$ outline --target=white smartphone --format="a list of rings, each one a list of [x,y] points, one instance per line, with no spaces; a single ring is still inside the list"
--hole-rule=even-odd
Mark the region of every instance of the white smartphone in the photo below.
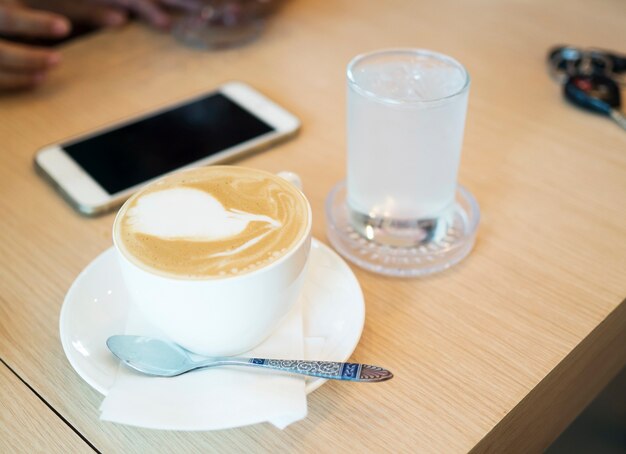
[[[141,116],[117,123],[89,134],[44,147],[35,155],[35,167],[61,194],[77,210],[84,215],[96,215],[117,207],[134,192],[144,185],[176,170],[191,167],[231,161],[245,154],[261,149],[295,134],[301,124],[297,118],[246,84],[239,82],[230,82],[215,90]]]

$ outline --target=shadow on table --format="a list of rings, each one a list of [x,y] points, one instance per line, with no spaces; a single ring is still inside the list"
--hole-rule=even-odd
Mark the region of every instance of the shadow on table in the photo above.
[[[570,454],[583,453],[622,454],[626,453],[626,368],[624,368],[612,381],[560,436],[545,452],[549,454]]]

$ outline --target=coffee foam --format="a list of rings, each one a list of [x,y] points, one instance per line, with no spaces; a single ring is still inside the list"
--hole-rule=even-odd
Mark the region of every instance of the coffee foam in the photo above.
[[[182,187],[166,189],[148,194],[138,199],[134,207],[127,211],[127,223],[134,232],[155,236],[164,239],[185,239],[189,241],[206,241],[217,240],[240,234],[245,230],[249,223],[254,221],[267,223],[275,228],[282,226],[280,222],[267,216],[248,213],[232,209],[227,211],[222,204],[208,192],[193,188]]]
[[[172,175],[150,186],[132,198],[120,211],[115,232],[118,245],[125,254],[142,265],[161,273],[192,278],[214,277],[247,273],[279,259],[301,239],[309,221],[308,207],[303,195],[289,183],[274,175],[252,169],[224,166],[214,166]]]

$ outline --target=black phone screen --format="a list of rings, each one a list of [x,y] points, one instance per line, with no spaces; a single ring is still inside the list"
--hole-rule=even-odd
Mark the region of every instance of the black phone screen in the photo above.
[[[222,94],[216,93],[204,98],[81,141],[62,146],[66,152],[104,189],[110,194],[116,193],[249,140],[274,131],[274,128],[264,122]]]

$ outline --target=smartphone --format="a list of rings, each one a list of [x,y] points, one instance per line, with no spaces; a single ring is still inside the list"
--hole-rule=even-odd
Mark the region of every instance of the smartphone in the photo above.
[[[290,137],[298,131],[301,121],[245,83],[230,82],[209,93],[106,127],[94,132],[43,148],[35,154],[35,169],[49,181],[76,210],[85,215],[96,215],[118,207],[134,192],[144,185],[164,175],[180,169],[230,161]]]

